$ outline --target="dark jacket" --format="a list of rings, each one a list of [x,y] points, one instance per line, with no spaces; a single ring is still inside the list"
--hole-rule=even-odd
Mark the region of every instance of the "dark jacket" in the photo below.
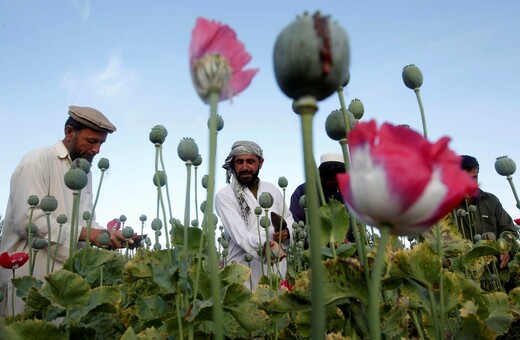
[[[480,234],[487,232],[491,232],[495,234],[498,239],[503,231],[512,231],[516,237],[517,228],[509,214],[504,210],[498,198],[493,194],[479,190],[478,197],[470,203],[476,206],[476,212],[471,217],[474,223],[473,233]],[[463,233],[469,240],[472,234],[469,228],[469,214],[463,217],[458,216],[458,225],[462,221],[464,229]],[[458,207],[468,211],[465,201]]]

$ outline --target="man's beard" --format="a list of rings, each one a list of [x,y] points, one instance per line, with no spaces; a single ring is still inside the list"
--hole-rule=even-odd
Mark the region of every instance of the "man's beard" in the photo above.
[[[77,148],[77,137],[73,137],[73,139],[69,142],[67,146],[71,160],[74,160],[78,158],[83,158],[92,163],[93,159],[95,155],[89,154],[81,154],[81,153]]]
[[[235,171],[235,176],[238,182],[243,185],[247,187],[250,187],[256,183],[258,179],[259,171],[261,169],[259,169],[254,173],[250,171],[242,171],[242,172],[238,174]],[[251,174],[251,176],[249,179],[245,180],[246,179],[241,179],[240,175],[242,175],[243,174]]]

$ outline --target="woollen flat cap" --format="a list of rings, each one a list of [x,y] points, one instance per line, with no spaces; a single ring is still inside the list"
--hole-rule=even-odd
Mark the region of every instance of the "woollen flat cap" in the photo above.
[[[68,113],[71,118],[78,122],[94,130],[98,131],[111,133],[116,131],[116,127],[110,122],[106,116],[99,111],[95,109],[89,107],[69,106],[69,110]]]

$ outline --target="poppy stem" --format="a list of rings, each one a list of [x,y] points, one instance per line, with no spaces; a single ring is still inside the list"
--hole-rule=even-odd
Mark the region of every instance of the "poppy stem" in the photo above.
[[[369,285],[369,324],[370,338],[373,340],[381,340],[381,335],[380,305],[381,303],[381,281],[384,265],[384,259],[386,252],[386,246],[388,242],[390,234],[390,226],[386,225],[379,227],[381,234],[377,248],[376,260],[375,260]]]

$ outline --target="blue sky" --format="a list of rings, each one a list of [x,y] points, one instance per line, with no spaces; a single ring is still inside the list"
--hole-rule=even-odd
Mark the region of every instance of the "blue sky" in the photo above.
[[[447,135],[452,138],[451,147],[458,153],[475,155],[481,163],[480,187],[497,195],[513,218],[520,217],[509,183],[493,170],[496,157],[506,155],[520,163],[517,137],[520,109],[520,40],[519,3],[515,1],[312,1],[252,1],[236,0],[214,1],[72,1],[18,1],[0,0],[0,142],[0,214],[4,214],[9,192],[9,177],[24,153],[34,148],[52,144],[63,137],[63,127],[69,105],[92,106],[104,112],[119,129],[108,139],[96,161],[101,157],[110,159],[111,167],[103,183],[97,210],[98,221],[102,224],[124,213],[128,218],[127,225],[138,226],[140,214],[155,217],[156,195],[152,182],[154,167],[154,147],[148,140],[148,132],[156,124],[164,125],[170,131],[163,150],[175,218],[183,219],[187,169],[177,155],[177,145],[184,136],[194,138],[204,160],[198,172],[198,183],[207,170],[209,108],[198,98],[192,85],[189,71],[188,48],[192,30],[198,16],[223,22],[233,27],[253,57],[248,67],[261,68],[249,88],[231,101],[221,103],[218,109],[226,124],[218,137],[217,189],[223,188],[225,175],[220,167],[234,140],[249,139],[258,142],[264,150],[265,162],[259,177],[275,183],[280,175],[288,178],[287,200],[295,187],[304,180],[299,117],[291,111],[291,101],[279,90],[274,77],[272,59],[274,43],[280,31],[305,11],[331,15],[348,33],[351,51],[351,80],[345,91],[346,103],[357,97],[366,105],[363,120],[375,119],[379,122],[405,123],[422,132],[420,113],[414,93],[403,85],[401,74],[404,65],[416,64],[425,75],[421,92],[431,141]],[[327,115],[340,106],[336,95],[321,102],[314,121],[314,148],[316,159],[324,152],[341,152],[339,144],[327,137],[323,126]],[[206,191],[197,183],[199,205]],[[93,166],[95,188],[99,179],[99,170]]]

